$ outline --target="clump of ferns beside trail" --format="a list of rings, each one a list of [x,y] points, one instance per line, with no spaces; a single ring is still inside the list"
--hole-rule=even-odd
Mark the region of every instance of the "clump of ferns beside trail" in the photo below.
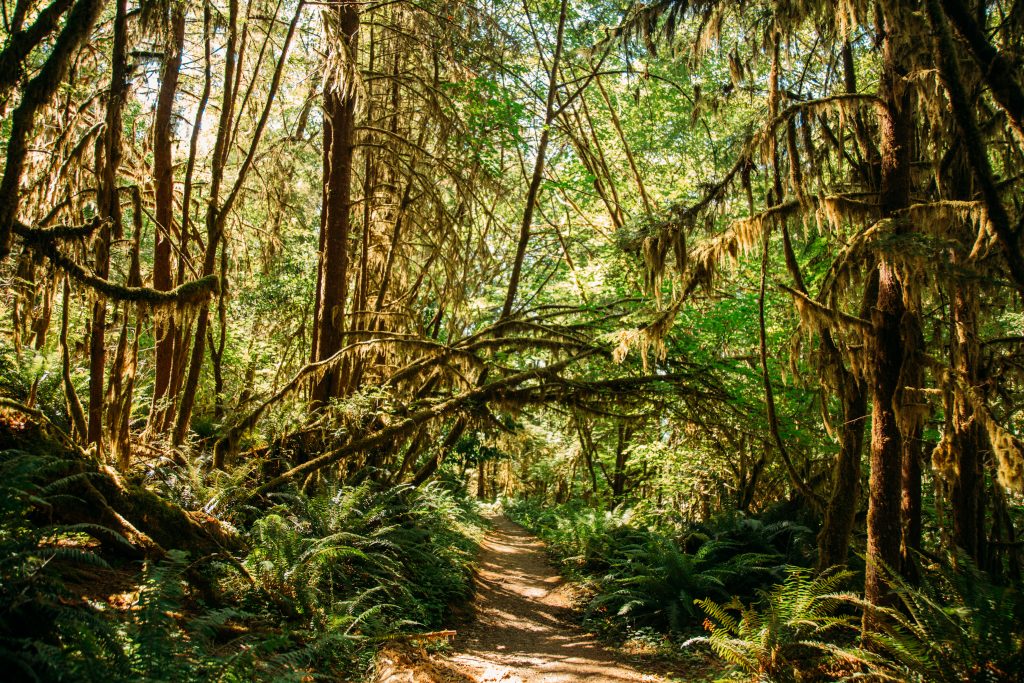
[[[0,665],[14,680],[125,681],[271,681],[356,679],[378,647],[390,638],[445,626],[451,609],[471,596],[472,566],[484,526],[474,504],[458,486],[440,481],[418,489],[331,485],[313,496],[294,491],[274,495],[269,510],[229,503],[218,512],[238,525],[242,550],[196,556],[173,548],[140,564],[137,549],[117,531],[98,524],[66,522],[62,511],[74,506],[78,490],[106,476],[102,471],[74,472],[77,457],[50,440],[32,438],[0,452]],[[231,500],[232,480],[206,476],[162,465],[163,482],[150,481],[202,511],[219,499]]]
[[[650,632],[662,637],[662,651],[695,652],[705,646],[741,679],[778,683],[845,680],[906,681],[921,683],[967,681],[1010,683],[1024,667],[1024,598],[1017,589],[998,585],[959,555],[948,558],[959,568],[935,564],[921,566],[922,580],[914,585],[890,570],[886,576],[898,603],[889,609],[872,606],[849,588],[858,584],[855,571],[833,567],[817,573],[813,568],[813,538],[807,528],[788,522],[771,523],[735,513],[701,524],[686,524],[661,515],[622,507],[603,511],[575,503],[550,506],[523,498],[503,502],[506,514],[542,537],[562,569],[583,587],[587,596],[583,613],[586,623],[616,640]],[[868,609],[874,618],[870,630],[862,631],[862,615]]]
[[[573,504],[550,507],[523,499],[505,501],[505,513],[543,538],[566,571],[584,586],[590,596],[585,612],[588,623],[622,635],[644,628],[679,635],[699,629],[703,616],[695,601],[705,599],[752,598],[758,590],[782,580],[787,564],[808,561],[809,530],[791,522],[768,523],[738,514],[725,515],[706,525],[686,525],[659,515],[618,508],[607,512]]]

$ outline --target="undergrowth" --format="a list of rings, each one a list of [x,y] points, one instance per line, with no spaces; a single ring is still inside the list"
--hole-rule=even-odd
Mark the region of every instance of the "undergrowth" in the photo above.
[[[1017,681],[1024,666],[1024,600],[1017,589],[998,585],[964,558],[952,555],[943,563],[932,562],[920,569],[922,579],[914,585],[889,571],[889,584],[898,604],[888,608],[873,607],[847,588],[856,583],[850,571],[833,568],[817,574],[808,567],[813,559],[813,540],[808,529],[788,522],[770,523],[733,513],[700,525],[685,525],[668,517],[628,509],[598,510],[576,503],[546,507],[527,500],[507,500],[502,504],[508,516],[538,534],[564,570],[588,592],[585,614],[590,626],[613,637],[632,638],[637,634],[661,634],[675,651],[696,652],[704,645],[742,680],[767,682],[862,680],[924,683],[964,681],[999,683]],[[871,630],[862,632],[863,610],[872,610]]]
[[[161,480],[183,502],[235,521],[248,549],[241,554],[194,557],[171,549],[160,559],[142,564],[130,558],[130,544],[115,531],[98,525],[49,523],[53,511],[74,500],[75,483],[96,473],[68,475],[71,460],[79,456],[48,442],[32,448],[0,450],[0,668],[6,681],[224,681],[357,680],[377,647],[395,636],[443,627],[451,607],[470,598],[472,563],[484,526],[474,504],[456,484],[438,482],[418,488],[331,485],[311,496],[297,490],[272,496],[269,507],[240,509],[232,489],[238,482],[185,469]]]
[[[696,601],[710,599],[724,600],[732,596],[751,600],[758,591],[783,580],[785,566],[807,560],[808,530],[788,522],[768,524],[739,514],[725,515],[699,527],[684,525],[662,515],[629,509],[597,510],[574,503],[555,506],[544,506],[523,499],[504,501],[505,513],[540,536],[563,567],[590,595],[585,613],[588,624],[618,637],[647,629],[675,635],[698,631],[704,616]]]

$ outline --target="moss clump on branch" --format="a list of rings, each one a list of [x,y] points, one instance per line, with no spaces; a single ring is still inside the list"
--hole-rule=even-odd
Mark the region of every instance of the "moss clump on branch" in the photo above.
[[[126,286],[111,282],[91,272],[62,253],[54,242],[59,239],[69,239],[87,236],[99,224],[94,221],[83,226],[33,229],[20,224],[15,226],[15,233],[22,237],[30,248],[45,256],[58,268],[80,283],[115,301],[147,304],[151,306],[182,305],[195,304],[220,292],[220,281],[216,275],[209,275],[181,285],[166,292],[147,287]]]

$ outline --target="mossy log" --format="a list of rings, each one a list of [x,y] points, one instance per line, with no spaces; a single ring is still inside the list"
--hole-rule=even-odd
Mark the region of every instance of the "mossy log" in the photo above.
[[[218,554],[230,555],[244,550],[244,541],[234,530],[203,512],[185,510],[138,483],[125,483],[118,475],[72,444],[55,428],[37,419],[31,412],[12,409],[7,401],[0,411],[0,452],[15,450],[45,457],[53,457],[64,462],[59,475],[65,482],[58,503],[38,507],[38,522],[54,524],[90,524],[116,533],[96,533],[98,540],[111,552],[138,558],[157,559],[174,549],[187,551],[194,558]]]

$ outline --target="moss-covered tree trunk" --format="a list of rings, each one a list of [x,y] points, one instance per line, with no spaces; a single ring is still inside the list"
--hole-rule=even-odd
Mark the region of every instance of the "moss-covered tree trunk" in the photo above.
[[[984,527],[985,511],[984,488],[984,459],[982,453],[985,436],[982,425],[975,419],[973,410],[963,391],[955,391],[953,395],[951,453],[955,461],[950,489],[950,511],[954,543],[980,565],[984,565],[986,536]],[[954,370],[972,387],[978,384],[979,349],[977,335],[977,297],[964,286],[958,286],[953,294],[952,309],[953,324],[952,357]]]
[[[316,329],[314,338],[313,361],[322,361],[332,356],[342,348],[349,275],[349,236],[351,231],[352,185],[356,100],[354,79],[355,59],[358,48],[359,21],[358,4],[346,0],[325,13],[327,34],[336,45],[331,52],[331,74],[325,85],[323,100],[324,117],[323,132],[323,197],[321,213],[320,256],[315,309]],[[326,371],[314,387],[313,396],[314,403],[321,404],[338,395],[343,384],[344,367],[335,367]]]
[[[98,212],[103,222],[94,241],[94,272],[99,278],[107,279],[110,271],[110,237],[121,238],[122,217],[117,180],[121,157],[121,139],[122,115],[127,89],[126,75],[127,41],[127,0],[117,0],[113,28],[113,42],[111,58],[111,81],[108,93],[104,135],[97,151]],[[102,452],[103,444],[106,350],[107,302],[102,295],[97,294],[93,307],[90,332],[90,371],[87,440]]]
[[[895,406],[903,359],[901,320],[905,313],[903,285],[890,259],[884,256],[878,266],[878,291],[867,349],[869,356],[872,412],[865,596],[868,602],[878,605],[886,603],[888,595],[884,566],[898,568],[902,535],[900,514],[902,442]],[[905,81],[907,74],[907,44],[916,38],[910,18],[910,8],[895,2],[880,3],[878,33],[882,38],[882,69],[879,95],[883,103],[879,117],[881,170],[880,204],[883,218],[891,221],[895,231],[899,232],[900,212],[909,205],[911,160],[912,105]],[[873,614],[869,611],[865,613],[865,628],[873,624]]]
[[[165,291],[173,288],[172,263],[172,242],[174,206],[174,181],[172,151],[173,134],[172,119],[174,102],[177,90],[185,36],[185,5],[176,3],[171,11],[169,35],[154,120],[153,145],[153,169],[155,196],[155,230],[153,272],[153,289]],[[157,318],[155,328],[154,379],[150,426],[154,428],[170,386],[177,328],[174,319],[169,312]]]

